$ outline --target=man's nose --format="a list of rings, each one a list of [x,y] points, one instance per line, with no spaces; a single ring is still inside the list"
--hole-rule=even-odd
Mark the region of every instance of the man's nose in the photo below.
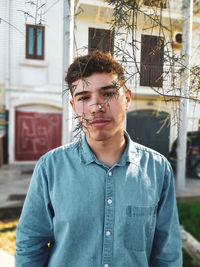
[[[94,103],[90,104],[90,110],[91,114],[93,114],[105,112],[105,103],[103,102],[99,102],[95,101]]]

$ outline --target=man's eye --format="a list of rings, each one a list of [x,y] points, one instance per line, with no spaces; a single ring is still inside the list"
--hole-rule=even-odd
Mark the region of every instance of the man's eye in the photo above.
[[[116,92],[108,92],[104,94],[104,97],[112,97],[117,94],[116,93]]]
[[[84,96],[79,98],[78,97],[78,101],[85,101],[89,99],[89,97],[88,96]]]

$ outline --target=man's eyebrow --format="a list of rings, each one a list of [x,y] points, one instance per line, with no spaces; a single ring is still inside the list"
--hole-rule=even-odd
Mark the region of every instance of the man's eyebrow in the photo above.
[[[106,90],[116,88],[116,85],[114,84],[110,84],[112,85],[109,85],[105,86],[99,88],[102,90]]]
[[[115,84],[112,84],[98,88],[101,90],[106,90],[116,88],[116,85]],[[84,90],[79,92],[78,92],[74,94],[74,97],[76,97],[80,95],[85,95],[89,93],[91,93],[91,91],[88,91]]]
[[[89,93],[91,92],[87,91],[83,90],[83,91],[78,92],[74,94],[74,97],[76,97],[80,95],[84,95]]]

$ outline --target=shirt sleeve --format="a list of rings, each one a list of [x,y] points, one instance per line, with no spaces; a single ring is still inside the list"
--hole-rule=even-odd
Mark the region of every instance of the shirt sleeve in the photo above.
[[[170,165],[167,161],[166,166],[165,175],[164,179],[163,188],[161,196],[159,203],[157,214],[157,220],[155,234],[151,256],[151,262],[150,267],[182,267],[182,244],[178,214],[174,186],[174,179],[172,170]]]
[[[15,267],[29,267],[27,266],[35,267],[42,267],[48,265],[48,259],[50,255],[54,240],[53,235],[53,225],[52,221],[54,216],[53,211],[50,200],[48,189],[48,185],[46,172],[43,157],[38,162],[33,173],[26,199],[23,207],[21,216],[17,227],[16,238]]]

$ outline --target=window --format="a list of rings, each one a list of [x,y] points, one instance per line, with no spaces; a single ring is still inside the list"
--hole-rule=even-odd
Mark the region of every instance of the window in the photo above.
[[[178,43],[182,43],[182,34],[181,33],[177,33],[175,36],[175,41]]]
[[[143,86],[147,86],[162,87],[163,81],[163,73],[164,51],[164,42],[162,37],[156,36],[146,35],[142,35],[141,42],[141,54],[140,75],[140,85]]]
[[[26,58],[37,59],[44,59],[44,26],[32,25],[28,25],[27,23],[26,28]]]
[[[101,29],[89,28],[89,32],[88,49],[88,53],[97,49],[102,51],[103,52],[109,52],[112,54],[113,54],[114,40],[114,33],[109,30]]]
[[[152,6],[160,8],[166,8],[166,0],[144,0],[144,5],[148,6]]]

